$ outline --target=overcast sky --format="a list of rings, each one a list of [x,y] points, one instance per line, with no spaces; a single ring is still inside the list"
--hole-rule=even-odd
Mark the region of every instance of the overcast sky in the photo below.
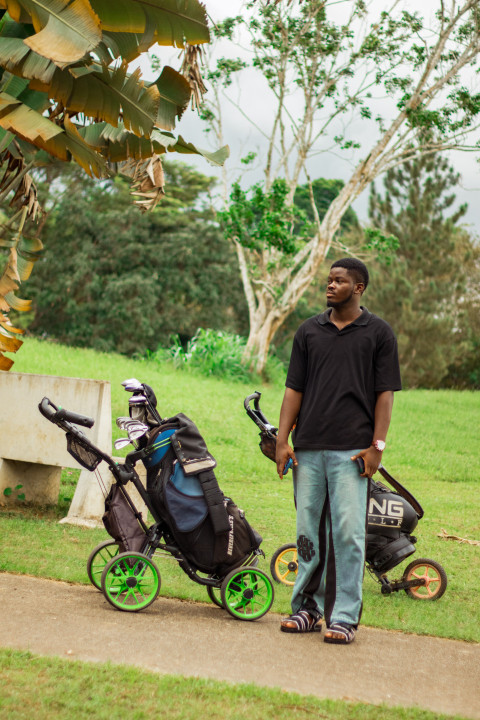
[[[254,128],[231,102],[225,101],[222,109],[225,138],[231,149],[231,155],[226,165],[230,179],[234,180],[241,167],[239,159],[251,151],[264,154],[265,144],[260,131]],[[468,203],[469,209],[464,221],[471,231],[480,236],[480,166],[476,153],[450,153],[450,159],[457,171],[461,173],[461,181],[456,191],[458,201]],[[253,113],[258,128],[269,127],[271,120],[271,106],[260,78],[252,70],[241,73],[241,81],[234,89],[235,98],[240,107]],[[352,158],[343,158],[339,155],[324,153],[308,164],[312,178],[319,177],[347,179],[352,171]],[[177,126],[177,131],[186,139],[201,147],[210,147],[208,138],[202,131],[202,124],[194,112],[188,110]],[[243,0],[206,0],[207,9],[214,22],[227,16],[242,14]],[[203,159],[192,155],[182,158],[208,175],[219,175],[218,169],[211,166]],[[362,221],[367,219],[368,189],[355,202],[353,206]],[[157,49],[158,54],[164,62],[178,68],[177,52]],[[263,180],[259,163],[244,179],[245,185]],[[361,140],[367,131],[364,124],[358,123],[350,128],[351,137]],[[431,13],[438,4],[438,0],[423,0],[422,7],[426,13]],[[153,80],[148,64],[143,61],[141,65],[144,76]],[[411,9],[418,8],[417,0],[403,0],[402,5],[408,5]],[[478,76],[471,75],[471,89],[477,84],[476,91],[480,91]],[[346,2],[336,2],[336,12],[341,13]],[[382,9],[386,8],[385,0],[373,0]],[[381,187],[381,179],[376,179],[377,188]],[[365,154],[368,143],[360,152]],[[228,55],[228,49],[223,48],[223,54]],[[239,56],[241,51],[234,51]],[[248,56],[247,48],[244,56]],[[359,154],[355,159],[361,159]]]

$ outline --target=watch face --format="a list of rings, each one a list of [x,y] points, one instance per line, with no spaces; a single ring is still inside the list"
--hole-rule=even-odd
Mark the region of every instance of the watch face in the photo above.
[[[375,448],[380,451],[383,451],[385,448],[386,443],[385,442],[380,440],[376,440],[374,443]]]

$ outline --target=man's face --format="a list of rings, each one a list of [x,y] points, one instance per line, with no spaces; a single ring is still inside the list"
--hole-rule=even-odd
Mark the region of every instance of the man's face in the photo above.
[[[330,270],[327,282],[326,296],[327,300],[327,306],[338,309],[343,307],[348,304],[356,293],[360,292],[362,285],[355,282],[348,272],[347,268],[335,267]]]

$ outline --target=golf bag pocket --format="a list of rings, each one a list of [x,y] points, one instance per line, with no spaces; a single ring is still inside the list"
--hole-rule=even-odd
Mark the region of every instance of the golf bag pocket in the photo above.
[[[134,512],[128,503],[118,485],[113,484],[105,500],[105,512],[102,518],[104,526],[109,534],[119,545],[119,552],[140,552],[145,544],[146,536],[139,524]]]
[[[225,505],[229,519],[230,529],[228,533],[221,535],[215,537],[215,545],[214,562],[221,575],[231,566],[240,565],[246,560],[249,555],[259,547],[262,541],[262,537],[252,528],[246,519],[244,511],[239,508],[231,498],[225,498]]]
[[[199,482],[197,478],[193,477],[186,478],[182,472],[180,464],[177,463],[172,475],[165,485],[165,502],[169,515],[172,519],[176,528],[179,532],[186,533],[193,531],[196,528],[204,521],[208,513],[208,507]],[[197,493],[191,492],[197,489],[197,483],[198,487]]]
[[[238,508],[232,500],[223,496],[213,476],[213,491],[221,496],[221,505],[213,504],[213,510],[219,507],[226,516],[226,531],[217,533],[212,517],[212,506],[207,503],[208,491],[212,492],[203,478],[186,473],[174,453],[174,449],[170,447],[161,462],[147,471],[147,488],[152,504],[162,520],[167,526],[182,553],[201,572],[225,574],[229,568],[239,565],[261,544],[261,538],[251,527],[246,520],[243,511]]]

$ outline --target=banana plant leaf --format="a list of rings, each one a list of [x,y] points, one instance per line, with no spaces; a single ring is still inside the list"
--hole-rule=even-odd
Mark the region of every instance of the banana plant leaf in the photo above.
[[[21,345],[22,345],[22,341],[17,338],[8,336],[2,332],[0,335],[0,350],[10,352],[16,352]]]
[[[102,41],[102,32],[99,18],[93,10],[88,0],[74,0],[70,2],[66,0],[0,0],[0,7],[5,8],[13,20],[24,23],[30,23],[34,26],[35,34],[28,37],[24,40],[25,44],[37,53],[59,64],[71,63],[82,58]]]
[[[87,144],[75,124],[67,118],[64,119],[65,136],[60,136],[53,141],[64,142],[65,148],[79,165],[90,175],[94,175],[97,177],[102,177],[106,175],[106,164],[104,158],[99,155],[96,151]],[[51,152],[47,146],[47,151]]]
[[[56,65],[50,60],[39,55],[31,50],[20,38],[4,37],[0,37],[0,65],[8,71],[20,77],[31,79],[37,79],[48,85],[51,81],[54,74],[57,69]]]
[[[91,6],[100,18],[102,29],[107,32],[120,32],[144,34],[149,25],[153,27],[155,33],[153,42],[165,45],[183,47],[185,42],[195,45],[209,42],[210,37],[205,6],[197,0],[114,0],[90,0]]]
[[[4,12],[3,16],[1,17],[0,24],[0,34],[3,38],[7,37],[26,38],[30,34],[27,29],[28,26],[22,23],[18,23],[11,19],[8,13]]]
[[[14,362],[4,356],[3,356],[2,352],[16,352],[23,343],[20,339],[5,334],[4,332],[0,331],[0,370],[8,370]]]
[[[175,126],[175,118],[181,118],[188,105],[191,95],[191,88],[187,79],[178,72],[169,66],[165,66],[160,76],[152,85],[156,86],[160,94],[161,101],[159,105],[156,121],[156,126],[166,130],[172,130]]]
[[[2,128],[0,128],[0,153],[10,145],[15,138],[14,134],[6,131]]]
[[[16,335],[25,333],[23,329],[13,327],[7,316],[0,312],[0,326],[3,330],[5,334],[9,335],[10,333]]]
[[[33,110],[43,114],[51,105],[48,95],[48,93],[32,90],[29,86],[29,78],[17,77],[6,71],[0,81],[0,91],[16,99]]]
[[[111,68],[97,64],[89,67],[69,68],[69,70],[57,70],[48,85],[32,79],[31,88],[42,91],[49,90],[50,96],[61,104],[68,113],[82,113],[86,116],[105,120],[115,126],[122,115],[125,125],[137,135],[149,135],[156,120],[161,98],[156,86],[146,87],[140,77],[140,69],[128,76],[126,61],[116,68]]]
[[[23,92],[27,90],[29,84],[29,80],[21,77],[16,77],[8,73],[4,73],[1,79],[0,87],[1,91],[6,92],[13,97],[18,97]]]
[[[17,134],[35,144],[39,144],[43,145],[56,136],[62,133],[62,129],[38,112],[6,92],[0,92],[0,126],[6,130]]]
[[[43,57],[29,48],[24,41],[29,35],[26,25],[12,21],[6,13],[0,27],[0,66],[20,77],[41,79],[45,82],[49,82],[56,68],[55,64],[47,58]]]
[[[5,299],[8,303],[11,308],[17,311],[26,312],[30,311],[32,307],[32,301],[19,298],[12,292],[5,294]]]
[[[48,107],[48,96],[61,104],[68,113],[81,113],[116,125],[121,114],[126,127],[138,135],[149,135],[155,124],[164,129],[171,130],[175,127],[176,118],[180,118],[188,105],[191,93],[189,84],[185,77],[167,65],[157,80],[147,85],[140,79],[140,69],[128,75],[126,62],[114,69],[97,63],[87,66],[71,66],[67,69],[57,68],[54,63],[30,51],[19,38],[5,38],[0,41],[0,63],[10,72],[21,77],[24,81],[30,79],[29,90],[41,92],[46,102],[44,107]]]
[[[102,43],[97,47],[96,52],[100,52],[103,46],[106,52],[113,58],[121,57],[129,63],[148,50],[154,42],[156,42],[155,38],[150,38],[141,33],[117,32],[104,32]]]
[[[8,371],[12,366],[14,361],[9,358],[7,358],[3,355],[2,355],[0,351],[0,370],[4,371]]]
[[[13,326],[6,313],[11,309],[26,311],[30,310],[32,305],[31,301],[18,298],[15,294],[21,282],[25,281],[29,277],[34,264],[39,258],[43,247],[41,242],[37,237],[29,238],[22,235],[25,222],[28,212],[27,207],[24,207],[0,226],[0,246],[9,247],[8,257],[0,279],[0,370],[9,370],[14,362],[2,354],[6,352],[16,352],[23,343],[17,336],[23,334],[23,330]],[[28,188],[32,182],[29,176],[22,173],[19,177],[19,182],[26,185],[25,193],[28,194]],[[12,160],[15,169],[16,161]],[[15,173],[13,168],[9,174]]]
[[[21,282],[25,281],[29,278],[35,263],[39,260],[43,249],[43,245],[39,238],[28,238],[23,235],[17,247],[17,272]]]
[[[229,155],[229,147],[225,146],[216,151],[210,151],[199,148],[193,144],[187,142],[181,137],[177,137],[171,133],[154,129],[149,139],[139,137],[127,131],[121,123],[116,128],[104,123],[94,123],[78,130],[87,143],[98,151],[109,161],[115,163],[123,162],[129,158],[138,159],[150,157],[154,154],[160,155],[169,152],[176,152],[201,155],[214,165],[222,165]]]
[[[0,95],[0,127],[31,143],[63,161],[68,161],[73,157],[78,164],[89,174],[98,177],[105,176],[106,166],[104,159],[84,139],[74,124],[68,117],[64,118],[63,127],[55,124],[47,118],[3,91]]]

